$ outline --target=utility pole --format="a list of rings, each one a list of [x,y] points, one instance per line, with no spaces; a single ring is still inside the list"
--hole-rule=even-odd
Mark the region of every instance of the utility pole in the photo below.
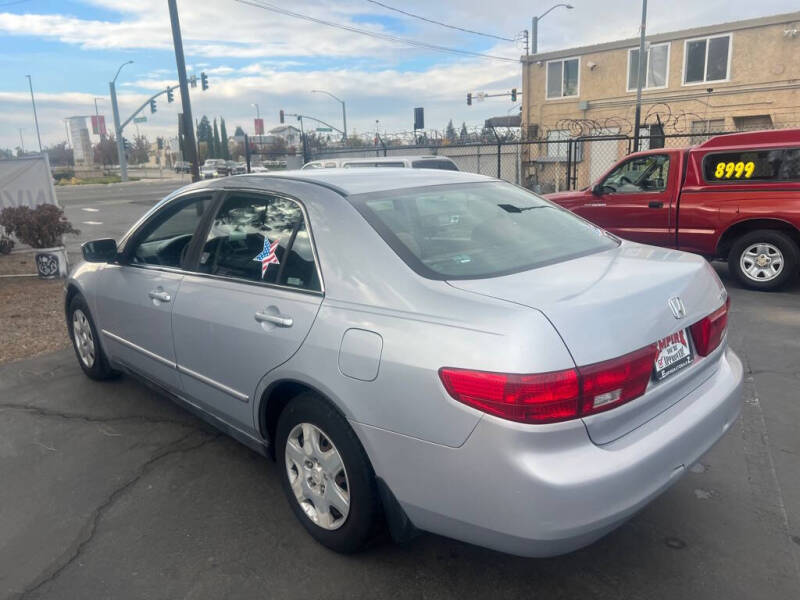
[[[36,130],[39,149],[39,152],[42,153],[42,148],[38,120],[35,103],[33,90],[32,85],[31,75],[26,75],[29,81],[30,92],[34,116]]]
[[[642,0],[642,14],[640,30],[640,39],[637,74],[637,90],[635,114],[634,137],[633,149],[635,153],[639,150],[640,140],[641,100],[642,90],[645,76],[645,66],[647,62],[647,57],[645,53],[646,22],[647,4],[647,0]]]
[[[24,156],[25,153],[23,135],[23,129],[19,127],[20,147],[21,151],[21,155]]]
[[[111,99],[114,124],[118,154],[118,158],[120,169],[120,177],[122,181],[127,181],[127,159],[123,142],[122,129],[120,125],[120,120],[115,85],[116,80],[123,67],[134,62],[131,60],[121,64],[114,78],[109,84],[110,94]]]
[[[173,38],[181,95],[184,123],[184,131],[186,139],[185,148],[188,160],[191,164],[192,182],[199,181],[199,169],[194,129],[192,123],[191,107],[188,82],[186,74],[185,62],[179,21],[176,0],[168,0],[168,4],[170,16]]]

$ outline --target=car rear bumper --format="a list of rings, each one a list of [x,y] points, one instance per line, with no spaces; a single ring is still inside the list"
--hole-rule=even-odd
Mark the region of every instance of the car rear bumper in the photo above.
[[[386,482],[413,524],[420,529],[505,552],[526,556],[550,556],[568,552],[589,544],[621,524],[666,489],[718,441],[736,419],[742,406],[742,363],[730,349],[720,357],[718,368],[707,380],[671,407],[623,437],[601,446],[592,443],[581,420],[544,426],[519,425],[484,415],[466,442],[458,449],[442,446],[353,422],[373,462],[376,473]]]

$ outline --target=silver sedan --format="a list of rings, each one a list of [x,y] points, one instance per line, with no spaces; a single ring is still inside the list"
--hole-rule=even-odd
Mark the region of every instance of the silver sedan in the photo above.
[[[86,242],[83,262],[69,277],[66,296],[67,322],[81,369],[98,381],[124,372],[143,378],[246,445],[276,459],[288,501],[306,530],[324,545],[344,553],[362,548],[382,526],[399,540],[424,530],[523,556],[549,556],[581,547],[608,533],[668,488],[728,430],[741,408],[742,365],[727,345],[727,293],[709,264],[695,255],[625,242],[517,186],[473,174],[417,169],[339,169],[238,176],[195,184],[176,191],[154,207],[120,239]]]

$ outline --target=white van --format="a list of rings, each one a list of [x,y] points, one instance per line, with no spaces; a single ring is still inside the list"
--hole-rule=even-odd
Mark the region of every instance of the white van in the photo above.
[[[405,168],[417,168],[436,169],[458,171],[456,164],[450,159],[444,156],[426,155],[415,155],[413,156],[399,156],[360,158],[334,158],[312,161],[305,164],[301,169],[342,168],[386,167]]]

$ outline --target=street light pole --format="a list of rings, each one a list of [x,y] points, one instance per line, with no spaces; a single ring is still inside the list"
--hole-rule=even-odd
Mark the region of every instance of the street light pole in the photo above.
[[[118,154],[118,158],[120,169],[120,177],[122,181],[127,181],[127,158],[125,154],[122,132],[120,125],[120,120],[115,85],[116,80],[123,67],[134,62],[133,59],[122,64],[118,69],[113,80],[109,82],[110,96],[111,100]]]
[[[324,90],[312,90],[311,93],[321,93],[325,94],[329,96],[335,100],[341,103],[342,107],[343,129],[343,141],[347,140],[346,112],[345,102],[336,96],[331,93]]]
[[[42,153],[42,148],[38,120],[33,91],[31,75],[25,75],[28,79],[34,116],[36,130],[39,149],[39,152]]]
[[[257,116],[257,118],[260,118],[260,114],[259,105],[258,103],[254,103],[250,105],[253,106],[256,108]]]
[[[538,53],[538,22],[553,10],[559,7],[564,7],[567,9],[574,9],[572,5],[565,3],[560,3],[555,5],[554,5],[537,17],[536,16],[532,18],[531,36],[531,54],[534,55]]]
[[[637,70],[637,91],[635,113],[634,136],[633,149],[635,153],[639,150],[640,140],[641,101],[643,84],[643,80],[645,76],[645,67],[647,60],[645,53],[645,49],[647,0],[643,0],[642,7],[642,16],[640,30],[640,40]]]

